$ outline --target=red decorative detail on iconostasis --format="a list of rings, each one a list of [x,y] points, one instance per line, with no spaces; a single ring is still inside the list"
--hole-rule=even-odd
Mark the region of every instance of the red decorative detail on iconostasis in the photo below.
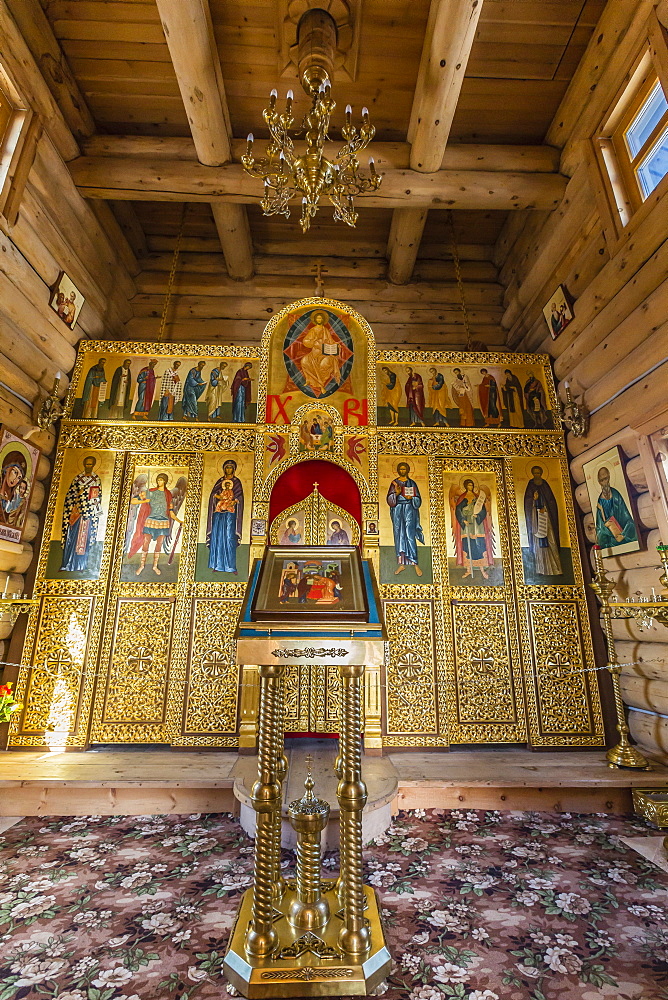
[[[358,487],[352,476],[345,470],[334,463],[322,460],[307,460],[291,467],[278,478],[273,488],[270,500],[269,524],[285,509],[307,498],[313,491],[314,483],[318,482],[318,490],[325,499],[347,511],[361,528],[361,500]]]

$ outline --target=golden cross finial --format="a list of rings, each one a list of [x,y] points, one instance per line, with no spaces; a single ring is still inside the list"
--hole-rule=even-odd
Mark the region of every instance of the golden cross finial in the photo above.
[[[323,275],[328,273],[328,269],[324,267],[321,259],[318,259],[311,269],[311,271],[315,276],[315,297],[325,298],[324,282]]]

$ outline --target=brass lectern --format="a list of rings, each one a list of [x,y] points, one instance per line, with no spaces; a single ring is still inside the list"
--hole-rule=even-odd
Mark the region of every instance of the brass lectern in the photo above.
[[[367,797],[361,773],[361,686],[366,664],[383,664],[385,635],[372,568],[355,547],[270,546],[253,567],[237,632],[237,662],[259,666],[260,684],[258,778],[252,789],[252,802],[257,815],[254,884],[243,896],[223,967],[229,980],[246,998],[366,995],[387,976],[391,964],[375,891],[362,882],[362,813]],[[308,796],[290,806],[290,818],[306,834],[313,827],[310,843],[304,839],[294,882],[282,879],[280,863],[283,783],[288,765],[284,754],[283,701],[283,675],[286,664],[301,663],[337,664],[341,680],[340,750],[334,765],[339,782],[337,792],[340,814],[340,874],[337,880],[320,879],[319,836],[327,820],[326,803]]]

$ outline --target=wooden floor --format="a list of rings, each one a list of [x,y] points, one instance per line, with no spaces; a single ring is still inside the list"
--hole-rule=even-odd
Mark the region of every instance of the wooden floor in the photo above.
[[[234,811],[233,770],[239,759],[236,753],[192,752],[134,752],[108,751],[73,753],[0,752],[0,816],[33,815],[138,814]],[[534,754],[524,751],[395,753],[387,757],[398,777],[397,808],[492,808],[622,812],[630,809],[632,787],[668,788],[668,767],[657,763],[652,772],[608,768],[602,751]],[[367,758],[364,766],[373,769],[376,758]],[[294,759],[295,772],[302,769]],[[248,768],[248,758],[240,766]]]
[[[650,772],[608,767],[603,751],[533,753],[526,751],[469,751],[432,754],[427,752],[391,754],[390,759],[400,774],[397,804],[399,808],[459,807],[501,809],[534,809],[546,811],[600,812],[623,813],[632,810],[631,791],[633,787],[668,788],[668,766],[652,761],[654,770]]]

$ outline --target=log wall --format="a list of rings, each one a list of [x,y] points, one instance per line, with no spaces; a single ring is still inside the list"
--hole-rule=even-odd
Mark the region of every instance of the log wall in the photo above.
[[[34,553],[38,551],[44,506],[56,438],[53,431],[40,431],[33,421],[33,407],[51,392],[56,371],[62,371],[61,392],[65,394],[80,338],[109,339],[122,335],[133,312],[129,302],[135,293],[134,277],[140,269],[120,231],[98,206],[94,207],[79,194],[65,162],[79,154],[79,148],[69,125],[48,85],[57,86],[58,80],[46,81],[27,47],[20,43],[18,31],[5,6],[1,6],[0,57],[11,68],[20,92],[27,96],[43,127],[19,204],[18,218],[11,224],[0,214],[0,424],[28,440],[42,452],[22,544],[0,543],[0,593],[8,580],[8,592],[30,592]],[[74,330],[70,330],[49,306],[50,291],[62,270],[66,272],[86,299]],[[21,642],[11,643],[11,625],[0,616],[0,662],[19,658]],[[20,616],[15,632],[24,627],[24,616]]]
[[[503,322],[509,344],[518,350],[546,352],[553,357],[555,374],[563,399],[567,380],[578,399],[583,396],[592,414],[587,437],[568,437],[574,492],[588,546],[595,541],[594,519],[584,480],[583,465],[615,444],[621,447],[642,533],[643,551],[604,560],[610,576],[616,581],[618,595],[631,599],[660,589],[656,546],[661,539],[668,543],[668,505],[659,452],[668,422],[668,324],[668,192],[665,181],[619,235],[611,228],[603,207],[587,140],[598,123],[590,107],[589,94],[596,89],[593,101],[600,117],[624,80],[631,54],[646,38],[647,8],[640,19],[629,5],[609,5],[595,34],[597,41],[586,54],[547,138],[562,149],[562,170],[571,177],[560,208],[548,215],[534,213],[520,227],[513,217],[497,241],[496,262],[506,287]],[[632,736],[651,753],[668,761],[668,628],[659,625],[642,632],[636,624],[620,621],[614,624],[619,660],[623,663],[622,684]],[[561,282],[574,299],[574,320],[555,341],[551,339],[541,310]],[[601,50],[623,30],[627,65],[613,46],[609,60],[601,58]],[[580,110],[587,107],[589,133],[585,133]]]
[[[227,277],[222,253],[184,252],[180,257],[169,311],[166,339],[181,343],[256,343],[271,316],[289,303],[314,294],[315,282],[309,271],[312,262],[308,257],[279,254],[254,254],[255,278],[241,283]],[[322,261],[327,270],[325,284],[327,297],[341,299],[359,310],[372,325],[379,346],[451,350],[463,348],[466,338],[459,293],[451,260],[418,260],[412,284],[399,286],[387,281],[387,262],[360,256],[353,258],[336,256],[338,248],[335,243]],[[501,325],[503,289],[492,261],[462,261],[466,301],[473,339],[482,340],[491,350],[500,349],[505,335]],[[157,340],[172,256],[165,253],[149,253],[142,261],[144,269],[136,279],[137,293],[132,303],[133,317],[127,326],[128,336],[136,340]]]

